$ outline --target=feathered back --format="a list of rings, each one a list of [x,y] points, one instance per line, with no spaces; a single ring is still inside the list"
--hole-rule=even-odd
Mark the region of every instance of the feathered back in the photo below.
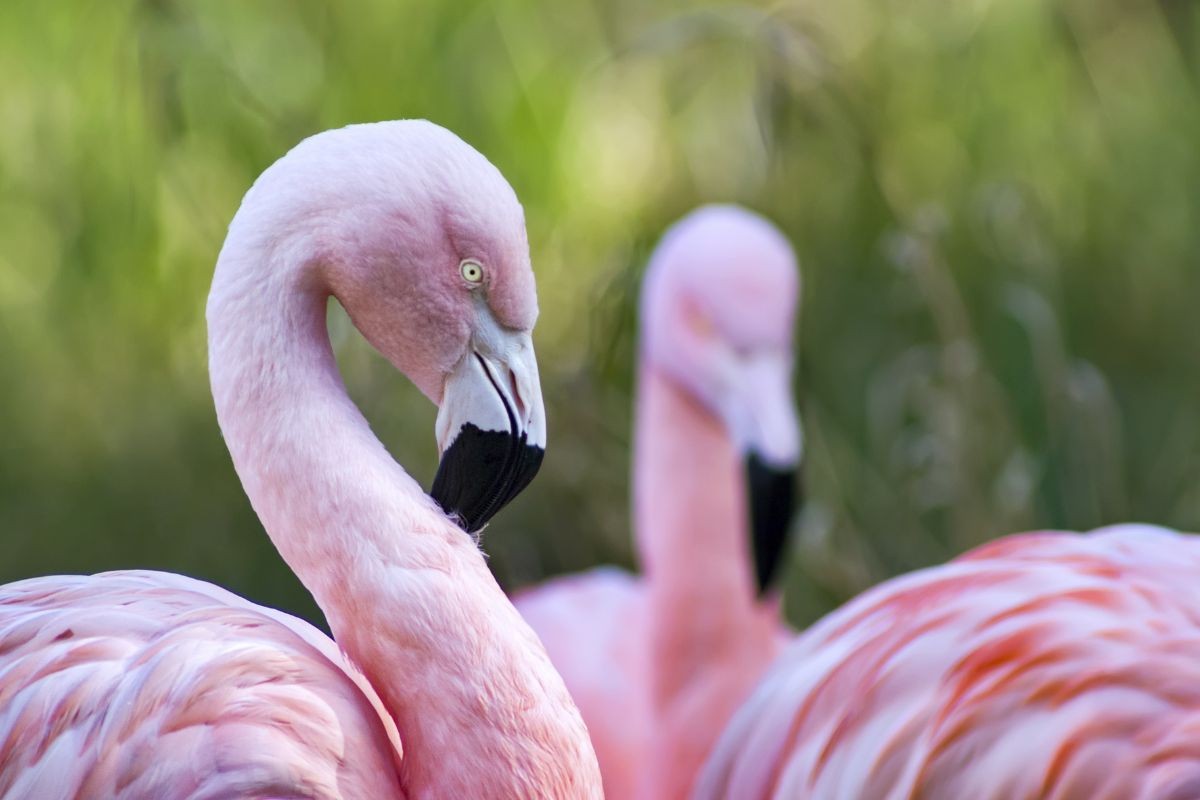
[[[400,744],[393,724],[383,716],[378,697],[329,639],[303,621],[251,603],[211,585],[175,575],[146,572],[121,572],[90,576],[63,576],[28,580],[0,587],[0,798],[111,798],[115,800],[178,800],[233,797],[326,798],[403,797],[398,779]]]
[[[871,590],[821,621],[787,650],[723,734],[697,786],[696,798],[763,798],[979,800],[1066,799],[1077,800],[1179,800],[1200,797],[1200,539],[1149,526],[1125,525],[1087,534],[1039,533],[1009,537],[981,548],[949,564],[898,578]]]

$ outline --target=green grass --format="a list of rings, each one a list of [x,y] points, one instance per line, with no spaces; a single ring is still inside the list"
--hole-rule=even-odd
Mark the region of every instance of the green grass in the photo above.
[[[140,565],[176,569],[311,616],[311,602],[275,556],[240,491],[214,422],[204,362],[203,300],[224,229],[246,187],[265,166],[306,134],[356,121],[423,116],[450,127],[489,155],[525,202],[543,310],[537,336],[552,437],[543,475],[486,533],[494,569],[509,587],[604,561],[629,562],[627,487],[636,290],[658,232],[697,203],[736,200],[768,214],[795,239],[805,276],[798,384],[804,407],[810,498],[789,572],[789,613],[804,623],[887,575],[941,561],[995,535],[1035,527],[1084,528],[1132,518],[1200,530],[1200,76],[1196,46],[1200,20],[1193,4],[1142,0],[851,0],[773,4],[500,0],[424,3],[257,0],[59,0],[53,3],[0,3],[0,492],[1,578]],[[333,331],[347,383],[385,442],[425,482],[434,470],[432,409],[359,340],[337,312]]]

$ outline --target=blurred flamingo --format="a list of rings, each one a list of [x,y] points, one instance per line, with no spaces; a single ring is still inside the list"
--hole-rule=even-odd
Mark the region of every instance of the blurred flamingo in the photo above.
[[[829,615],[791,644],[727,727],[697,782],[696,800],[737,799],[901,800],[1193,800],[1200,792],[1200,538],[1150,526],[1122,525],[1085,534],[1035,533],[1001,538],[945,565],[892,579]]]
[[[711,205],[690,214],[667,233],[653,255],[644,283],[634,471],[635,536],[645,576],[642,581],[611,567],[561,579],[515,597],[517,607],[542,638],[582,712],[597,751],[607,796],[616,800],[637,796],[659,800],[683,797],[724,725],[777,653],[784,634],[777,598],[764,596],[777,569],[791,513],[801,442],[791,388],[793,323],[799,283],[794,254],[786,239],[766,220],[741,208]]]
[[[249,602],[204,582],[159,572],[127,572],[32,579],[0,587],[0,798],[545,798],[598,798],[601,781],[582,721],[540,644],[499,589],[471,535],[534,476],[545,444],[544,416],[531,337],[537,304],[521,208],[508,184],[484,157],[445,130],[426,122],[406,121],[352,127],[311,137],[266,171],[244,198],[220,255],[208,304],[211,381],[220,425],[248,495],[273,541],[325,611],[338,644],[300,620]],[[442,458],[431,497],[389,456],[343,389],[326,332],[327,299],[336,296],[365,337],[439,406],[437,432]]]

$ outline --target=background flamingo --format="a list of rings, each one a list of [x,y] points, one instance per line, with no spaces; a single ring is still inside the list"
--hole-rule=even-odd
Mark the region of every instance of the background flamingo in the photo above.
[[[822,800],[888,798],[1011,800],[1185,800],[1200,797],[1200,560],[1200,540],[1150,525],[1123,525],[1086,534],[1040,533],[1012,536],[984,546],[948,564],[887,581],[822,620],[791,645],[724,732],[698,783],[697,799],[818,798]]]
[[[792,250],[782,235],[763,218],[737,207],[713,206],[694,212],[666,233],[648,268],[642,297],[642,343],[637,406],[635,472],[635,535],[645,574],[644,582],[611,568],[562,579],[516,598],[518,608],[540,635],[582,711],[597,750],[608,797],[682,798],[724,724],[777,652],[781,629],[777,601],[762,596],[777,567],[790,512],[801,438],[791,393],[792,334],[799,279]]]
[[[410,121],[347,128],[309,138],[261,175],[232,222],[215,274],[208,307],[211,381],[218,414],[237,471],[272,540],[321,605],[342,649],[298,619],[250,603],[208,584],[164,573],[138,572],[31,579],[0,588],[0,798],[430,797],[599,797],[599,774],[578,713],[541,647],[496,585],[475,542],[438,507],[438,502],[474,532],[533,476],[546,436],[531,330],[537,311],[521,208],[506,181],[479,153],[434,124]],[[325,330],[328,296],[340,300],[365,336],[439,406],[437,429],[443,459],[432,498],[390,458],[344,391]]]

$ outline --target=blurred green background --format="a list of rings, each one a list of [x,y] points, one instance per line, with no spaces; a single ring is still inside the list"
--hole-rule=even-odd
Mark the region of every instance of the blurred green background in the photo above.
[[[637,281],[662,228],[702,201],[738,201],[768,214],[795,239],[805,276],[798,376],[807,438],[809,499],[788,571],[788,614],[801,625],[885,576],[941,561],[995,535],[1036,527],[1084,528],[1130,519],[1200,530],[1200,11],[1186,0],[858,0],[699,4],[666,0],[464,0],[442,3],[299,0],[8,0],[0,9],[0,578],[133,566],[175,569],[315,618],[312,602],[276,556],[242,495],[214,421],[205,368],[203,303],[224,229],[253,177],[305,135],[355,121],[422,116],[454,129],[500,167],[525,203],[543,310],[537,338],[552,434],[547,463],[536,483],[486,531],[492,566],[508,588],[601,562],[630,563],[627,490]],[[435,470],[434,411],[332,312],[334,337],[347,383],[387,445],[426,484]]]

